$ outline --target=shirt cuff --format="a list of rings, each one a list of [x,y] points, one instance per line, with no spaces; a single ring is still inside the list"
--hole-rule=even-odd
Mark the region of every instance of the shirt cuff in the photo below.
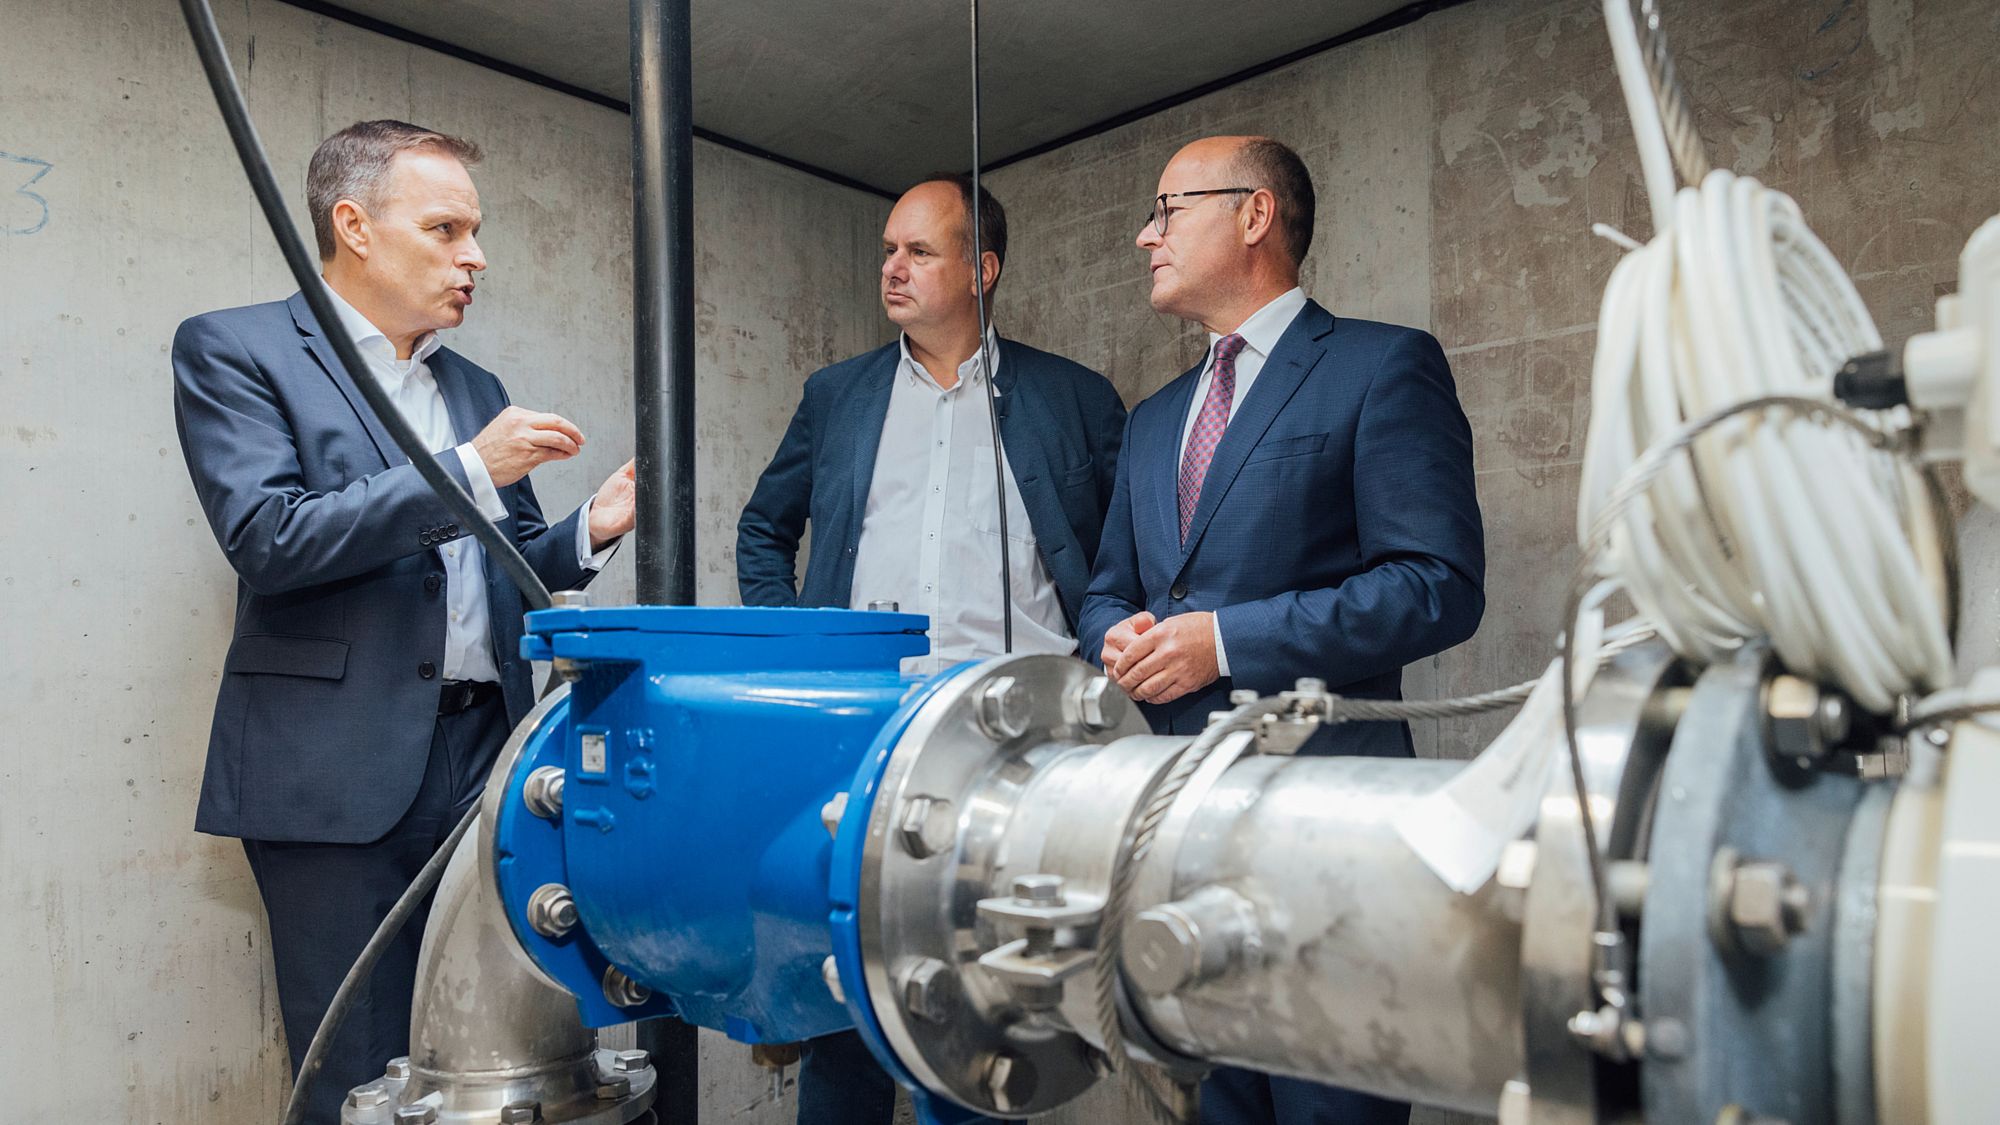
[[[460,459],[470,485],[471,495],[480,511],[489,521],[497,523],[505,519],[509,513],[505,504],[499,495],[487,468],[471,442],[465,442],[457,446],[455,450]]]
[[[1219,614],[1211,614],[1216,662],[1219,678],[1226,678],[1230,676],[1230,668],[1223,641]]]
[[[576,546],[579,565],[586,570],[599,571],[606,564],[622,542],[622,536],[615,539],[601,551],[592,553],[590,548],[589,516],[594,500],[593,495],[578,512]]]

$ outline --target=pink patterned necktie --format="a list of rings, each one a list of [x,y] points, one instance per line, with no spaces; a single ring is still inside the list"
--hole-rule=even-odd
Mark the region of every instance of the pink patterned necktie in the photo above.
[[[1216,345],[1211,384],[1187,441],[1180,468],[1178,487],[1179,529],[1181,542],[1185,543],[1215,449],[1222,437],[1228,423],[1235,390],[1235,359],[1247,342],[1242,336],[1232,333],[1221,338]]]

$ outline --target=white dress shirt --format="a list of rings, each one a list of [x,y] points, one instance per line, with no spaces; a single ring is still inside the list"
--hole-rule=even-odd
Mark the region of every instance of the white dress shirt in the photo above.
[[[878,447],[857,549],[850,606],[862,610],[874,601],[894,601],[902,611],[929,615],[931,652],[902,661],[906,673],[929,674],[961,661],[999,655],[1003,648],[1000,592],[996,587],[1000,558],[992,432],[980,357],[976,354],[959,367],[957,384],[945,390],[912,356],[904,336]],[[1010,586],[1014,603],[1014,653],[1070,653],[1077,649],[1054,585],[1041,556],[1010,465],[1005,470]],[[996,335],[988,334],[987,354],[995,375],[1000,369]]]
[[[484,517],[498,523],[510,514],[486,467],[470,441],[459,443],[442,394],[425,360],[442,345],[437,332],[427,333],[416,342],[409,360],[400,360],[387,337],[329,286],[326,290],[346,328],[379,385],[388,393],[405,420],[433,453],[456,452],[470,484],[470,494]],[[500,678],[492,644],[483,563],[483,548],[469,535],[437,547],[446,572],[447,628],[443,679],[498,682]],[[599,570],[615,549],[615,544],[593,555],[589,548],[588,503],[577,521],[577,550],[580,563],[587,569]]]
[[[1277,343],[1308,302],[1301,288],[1294,287],[1273,300],[1246,319],[1236,331],[1246,342],[1235,358],[1234,392],[1228,414],[1230,421],[1246,397]],[[1215,349],[1223,335],[1210,332],[1210,347],[1194,392],[1180,440],[1181,458],[1185,457],[1187,444],[1213,381]],[[1214,641],[1219,677],[1231,675],[1217,618],[1214,627]],[[1176,472],[1181,463],[1177,457]]]

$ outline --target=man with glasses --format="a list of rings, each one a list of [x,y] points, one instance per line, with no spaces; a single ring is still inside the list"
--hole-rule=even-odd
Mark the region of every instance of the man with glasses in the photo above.
[[[1006,221],[1000,203],[980,188],[979,261],[974,264],[971,177],[945,174],[921,182],[899,198],[883,229],[880,291],[886,315],[900,330],[896,341],[808,377],[801,404],[740,518],[737,548],[739,587],[744,605],[869,607],[886,603],[929,617],[930,654],[905,660],[904,671],[924,675],[963,661],[999,655],[1007,645],[1000,584],[1003,534],[1011,605],[1012,652],[1069,653],[1114,477],[1126,412],[1111,383],[1075,362],[990,334],[980,347],[980,300],[990,303],[1006,254]],[[895,1085],[851,1031],[805,1043],[797,1109],[801,1125],[890,1125]],[[809,521],[813,543],[802,584],[796,577],[797,554]],[[993,441],[996,427],[1006,467],[1004,495],[998,493]]]
[[[1473,480],[1471,434],[1438,342],[1425,331],[1333,316],[1299,289],[1299,270],[1313,234],[1314,196],[1309,174],[1293,150],[1267,137],[1214,137],[1186,145],[1169,163],[1136,244],[1150,255],[1152,307],[1207,327],[1211,346],[1201,362],[1135,408],[1079,629],[1080,653],[1097,661],[1137,701],[1157,733],[1193,734],[1241,688],[1269,696],[1311,676],[1345,696],[1394,699],[1401,696],[1401,667],[1468,639],[1483,615],[1483,537]],[[1406,1122],[1409,1107],[1355,1092],[1225,1068],[1202,1086],[1202,1120],[1209,1123]],[[1320,730],[1303,753],[1410,756],[1413,744],[1404,724],[1354,723]]]

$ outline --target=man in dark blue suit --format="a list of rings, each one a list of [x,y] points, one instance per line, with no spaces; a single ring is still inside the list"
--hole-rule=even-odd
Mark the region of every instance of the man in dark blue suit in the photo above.
[[[981,349],[979,300],[990,301],[1005,259],[1005,213],[989,193],[980,195],[980,262],[973,262],[970,177],[943,175],[916,185],[899,200],[885,225],[880,283],[886,313],[902,331],[896,342],[817,372],[806,381],[803,400],[740,518],[737,552],[740,593],[745,605],[865,607],[887,601],[930,618],[931,653],[905,662],[906,671],[925,672],[1003,652],[1005,631],[1001,614],[1002,502],[1015,652],[1074,652],[1077,624],[1117,466],[1125,409],[1109,381],[1071,361],[991,335]],[[797,1119],[806,1125],[887,1125],[893,1114],[894,1086],[853,1033],[842,1033],[805,1044]],[[1006,474],[998,494],[986,379],[989,367]],[[797,552],[809,522],[813,543],[802,586],[796,580]]]
[[[1157,732],[1195,734],[1236,688],[1270,695],[1311,676],[1353,697],[1400,698],[1402,666],[1461,642],[1473,633],[1483,612],[1483,539],[1473,480],[1471,435],[1440,346],[1424,331],[1334,316],[1300,292],[1297,274],[1313,233],[1314,198],[1309,176],[1295,152],[1269,138],[1217,137],[1186,145],[1168,164],[1137,245],[1150,253],[1153,308],[1206,326],[1211,346],[1203,361],[1133,409],[1110,511],[1079,629],[1082,655],[1096,660],[1139,702]],[[1202,1118],[1211,1123],[1384,1123],[1406,1121],[1409,1107],[1358,1093],[1225,1068],[1203,1084]],[[1403,724],[1356,723],[1321,730],[1304,752],[1395,756],[1413,753]]]
[[[241,838],[266,907],[283,1019],[295,1071],[341,979],[389,908],[479,794],[506,735],[533,704],[529,664],[519,656],[523,595],[459,525],[384,430],[299,294],[289,300],[205,314],[183,322],[174,340],[175,406],[181,445],[201,506],[239,579],[234,637],[222,673],[196,822],[198,831]],[[466,166],[478,158],[471,143],[397,121],[367,121],[341,131],[315,150],[307,190],[327,287],[369,370],[445,467],[553,590],[585,585],[634,521],[631,465],[614,474],[584,508],[547,527],[526,476],[535,466],[575,455],[584,436],[565,419],[512,406],[496,377],[438,344],[437,331],[461,324],[485,262],[476,240],[481,211]],[[407,1049],[409,1009],[423,920],[410,921],[363,987],[315,1085],[308,1121],[336,1125],[343,1096]]]

